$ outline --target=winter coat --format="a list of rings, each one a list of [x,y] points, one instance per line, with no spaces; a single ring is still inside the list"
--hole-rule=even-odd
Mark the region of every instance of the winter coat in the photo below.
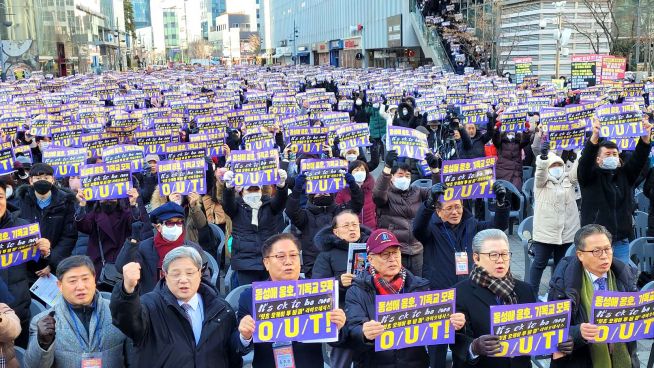
[[[363,208],[358,215],[360,223],[374,230],[377,228],[376,208],[372,194],[375,183],[375,179],[371,173],[368,173],[364,181],[361,186],[361,190],[363,191]],[[340,204],[348,204],[353,200],[349,186],[336,193],[335,203]]]
[[[363,194],[360,188],[357,186],[351,188],[355,193],[353,200],[349,203],[339,204],[333,203],[329,206],[317,206],[310,202],[308,202],[305,209],[300,207],[300,192],[293,192],[289,197],[286,204],[286,213],[292,224],[301,232],[300,239],[302,247],[302,256],[303,260],[302,271],[309,275],[312,269],[319,252],[314,243],[314,237],[319,230],[323,228],[326,224],[330,224],[334,216],[346,209],[350,209],[355,213],[360,213],[363,206]]]
[[[582,282],[585,272],[583,266],[576,256],[564,257],[557,266],[551,279],[548,297],[549,301],[560,300],[571,300],[571,318],[569,334],[574,343],[574,350],[572,354],[553,361],[550,366],[554,368],[593,368],[588,344],[581,335],[580,328],[581,323],[589,323],[589,318],[581,304]],[[638,291],[636,284],[638,271],[614,257],[612,261],[611,270],[615,276],[617,291],[622,292],[633,292]],[[633,367],[638,367],[637,346],[637,341],[626,343],[631,357]]]
[[[403,101],[398,107],[398,115],[394,118],[392,126],[397,126],[411,128],[415,129],[418,125],[418,119],[414,115],[414,108],[409,104]],[[403,111],[405,109],[407,110],[407,114],[404,114]]]
[[[365,110],[369,117],[369,124],[370,138],[375,139],[380,139],[386,132],[387,121],[386,117],[381,115],[380,109],[384,107],[376,108],[371,106],[367,106]]]
[[[426,368],[430,365],[426,349],[422,346],[376,352],[374,348],[375,343],[365,338],[363,332],[363,324],[376,318],[375,298],[377,294],[372,277],[368,272],[353,280],[352,286],[348,289],[345,302],[346,324],[347,335],[346,346],[354,351],[354,368]],[[429,290],[429,282],[425,279],[415,276],[407,270],[404,288],[401,290],[401,294]]]
[[[190,324],[186,318],[184,309],[179,305],[178,301],[165,284],[165,280],[160,280],[155,289],[139,298],[139,290],[127,295],[121,283],[116,284],[113,291],[110,306],[115,325],[134,342],[136,362],[136,367],[189,368],[195,367],[238,368],[242,366],[242,357],[250,349],[241,344],[237,327],[236,316],[230,305],[219,296],[214,289],[204,283],[200,284],[198,291],[203,304],[204,318],[200,340],[197,344]]]
[[[423,251],[423,246],[417,238],[415,238],[412,232],[412,222],[420,206],[430,195],[430,188],[425,188],[411,187],[405,191],[401,191],[392,184],[390,174],[382,173],[376,182],[373,191],[373,200],[377,207],[378,218],[377,223],[377,228],[384,228],[393,232],[401,244],[401,248],[402,254],[412,255],[419,254]]]
[[[570,172],[574,164],[575,166],[575,173],[577,166],[575,163],[578,157],[576,150],[556,150],[556,155],[560,157],[564,163],[564,169],[566,172]],[[532,152],[535,158],[541,155],[542,145],[543,141],[542,138],[543,132],[539,130],[534,133],[533,140],[531,146]],[[575,199],[577,200],[581,199],[581,192],[579,186],[578,179],[574,186],[575,194]]]
[[[252,208],[246,204],[240,196],[236,198],[234,188],[226,188],[223,193],[223,207],[226,214],[232,219],[233,233],[231,266],[233,270],[245,271],[264,270],[261,249],[263,242],[271,236],[281,232],[284,228],[283,213],[288,196],[287,188],[278,188],[274,198],[264,194],[261,199],[263,203],[258,211],[258,226],[252,225]]]
[[[34,188],[30,186],[25,185],[16,189],[16,195],[20,200],[20,209],[16,216],[23,219],[30,223],[39,222],[41,237],[48,239],[51,244],[51,254],[49,258],[49,264],[52,273],[56,273],[57,266],[61,260],[70,256],[77,240],[78,234],[74,219],[76,202],[76,196],[70,190],[53,186],[51,190],[51,204],[44,209],[42,209],[38,206]]]
[[[132,342],[116,327],[112,323],[112,318],[109,306],[109,301],[102,297],[96,292],[95,301],[96,307],[90,319],[88,331],[75,313],[70,311],[69,305],[62,296],[58,296],[53,307],[33,317],[30,326],[30,341],[25,356],[25,366],[35,368],[68,367],[82,367],[82,354],[88,351],[85,346],[89,344],[93,352],[102,352],[102,362],[104,367],[128,367],[131,359],[132,349]],[[45,351],[37,341],[37,322],[54,310],[55,326],[55,340]],[[77,335],[75,326],[79,327],[81,336]],[[84,347],[80,345],[79,338],[84,341]]]
[[[313,266],[312,278],[316,279],[327,278],[334,278],[339,281],[339,306],[343,306],[347,289],[340,283],[340,278],[342,274],[346,273],[347,269],[349,246],[350,243],[337,237],[330,225],[320,230],[314,237],[314,242],[320,252]],[[354,243],[365,243],[370,235],[371,230],[364,226],[360,226],[360,239]]]
[[[635,207],[634,198],[634,184],[638,177],[641,170],[647,161],[651,146],[639,140],[632,156],[622,165],[615,170],[608,170],[600,168],[596,163],[596,158],[600,147],[588,140],[579,159],[577,174],[582,194],[581,219],[581,226],[589,224],[599,224],[605,226],[613,236],[613,240],[620,240],[633,237],[633,223],[632,212]]]
[[[576,202],[575,188],[577,184],[577,171],[578,159],[573,165],[570,171],[565,172],[559,180],[548,174],[549,167],[555,163],[563,164],[563,160],[555,154],[550,152],[546,161],[537,156],[536,167],[534,179],[534,197],[533,240],[541,243],[559,245],[574,242],[574,237],[580,226],[579,214]]]
[[[367,108],[366,109],[363,105],[361,106],[356,106],[355,104],[353,114],[353,121],[359,123],[364,123],[368,124],[370,120],[370,115]]]
[[[20,320],[13,310],[8,310],[7,312],[0,314],[0,359],[5,359],[6,368],[19,368],[20,366],[18,360],[16,359],[14,347],[14,340],[20,335],[21,329],[21,325]],[[0,302],[0,307],[5,308],[6,304]]]
[[[510,358],[485,357],[481,356],[474,360],[470,358],[469,349],[474,339],[484,335],[491,334],[490,307],[498,304],[495,295],[489,289],[481,287],[468,279],[455,284],[456,292],[456,311],[465,315],[466,321],[465,327],[456,332],[455,342],[452,355],[455,367],[467,368],[478,367],[509,368],[531,368],[531,356],[522,356]],[[536,302],[530,285],[520,280],[516,280],[514,289],[519,303],[531,303]]]
[[[649,169],[646,179],[643,186],[643,194],[650,200],[649,204],[648,215],[648,226],[646,236],[650,237],[654,236],[654,169]]]
[[[480,158],[486,156],[485,151],[485,145],[493,138],[494,132],[495,119],[489,119],[486,129],[484,133],[480,132],[478,128],[474,137],[470,137],[471,143],[471,148],[466,150],[464,146],[463,156],[470,159],[475,158]]]
[[[456,283],[468,278],[468,275],[456,276],[455,259],[455,252],[467,252],[468,260],[468,270],[471,271],[473,266],[472,251],[472,240],[479,231],[492,228],[506,230],[509,225],[509,208],[498,208],[492,221],[478,221],[468,210],[464,209],[464,213],[460,223],[456,226],[446,223],[432,210],[427,209],[425,204],[421,204],[413,221],[413,233],[416,238],[421,241],[424,247],[423,262],[423,277],[430,281],[430,288],[434,290],[440,290],[453,287]]]
[[[497,149],[498,158],[496,165],[496,178],[499,180],[505,180],[512,183],[516,188],[521,189],[523,177],[522,170],[523,165],[522,154],[522,149],[530,145],[530,135],[528,132],[516,133],[515,138],[511,141],[506,137],[506,133],[500,133],[500,128],[494,132],[493,139],[493,143]]]

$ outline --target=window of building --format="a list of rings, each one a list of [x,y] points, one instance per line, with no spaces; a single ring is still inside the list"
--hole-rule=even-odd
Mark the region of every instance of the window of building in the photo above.
[[[57,19],[62,22],[66,20],[66,15],[65,11],[61,10],[57,11]]]
[[[53,17],[53,13],[47,11],[42,13],[43,15],[43,21],[48,22],[52,22],[54,21]]]

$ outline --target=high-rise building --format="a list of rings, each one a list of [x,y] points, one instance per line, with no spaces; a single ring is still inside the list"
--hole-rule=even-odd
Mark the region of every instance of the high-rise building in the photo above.
[[[152,25],[151,16],[151,9],[150,0],[131,0],[133,9],[134,19],[135,25],[137,29],[142,28],[148,27]]]

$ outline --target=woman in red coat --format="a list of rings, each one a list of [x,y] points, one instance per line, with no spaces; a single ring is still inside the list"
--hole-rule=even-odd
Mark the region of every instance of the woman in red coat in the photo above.
[[[372,192],[374,187],[375,181],[372,175],[370,174],[368,166],[365,162],[358,160],[354,160],[349,165],[348,172],[352,174],[363,191],[364,199],[364,205],[362,210],[359,215],[359,222],[373,230],[377,228],[376,208],[372,198]],[[337,193],[335,200],[336,204],[347,203],[351,201],[351,194],[349,188],[346,188]]]

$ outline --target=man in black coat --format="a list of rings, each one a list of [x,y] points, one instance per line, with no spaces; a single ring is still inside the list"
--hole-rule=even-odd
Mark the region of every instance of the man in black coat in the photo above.
[[[582,195],[581,216],[581,226],[589,224],[599,224],[605,226],[612,235],[614,252],[615,257],[625,263],[629,262],[629,239],[633,237],[633,221],[632,214],[634,207],[634,185],[642,169],[646,163],[650,152],[650,136],[651,126],[647,121],[647,116],[642,123],[645,134],[641,136],[633,154],[626,162],[622,163],[618,156],[619,152],[616,144],[609,141],[599,141],[600,121],[594,118],[592,129],[592,134],[585,146],[579,159],[577,174]]]
[[[473,146],[467,150],[464,148],[463,156],[468,159],[485,157],[485,145],[492,139],[494,132],[494,127],[496,123],[497,114],[495,112],[491,113],[487,113],[488,121],[485,133],[481,132],[473,122],[464,125]]]
[[[242,358],[251,348],[251,342],[240,333],[242,326],[237,326],[235,314],[230,305],[217,295],[214,289],[201,281],[202,260],[198,251],[193,248],[182,246],[171,251],[164,257],[163,268],[165,279],[160,281],[152,292],[139,297],[139,282],[141,275],[141,266],[137,263],[129,263],[123,267],[123,283],[117,283],[113,290],[110,307],[114,323],[124,334],[133,340],[138,367],[186,368],[199,367],[238,368],[242,367]]]
[[[362,191],[351,173],[346,173],[345,178],[350,190],[352,197],[351,202],[342,204],[335,204],[335,194],[329,193],[312,194],[308,195],[308,201],[305,208],[300,208],[301,197],[305,192],[306,177],[303,173],[296,177],[292,194],[289,197],[286,204],[286,213],[290,220],[292,225],[296,227],[301,233],[300,239],[302,246],[302,256],[303,260],[302,271],[307,278],[312,278],[312,270],[319,253],[318,249],[314,242],[314,237],[319,230],[332,221],[335,215],[346,209],[350,209],[356,213],[360,213],[362,209],[364,200]]]
[[[52,246],[52,252],[47,266],[36,272],[36,276],[45,276],[51,273],[55,273],[58,263],[71,255],[76,243],[78,235],[74,218],[76,201],[75,194],[67,190],[55,186],[54,171],[52,167],[46,164],[36,163],[30,170],[29,178],[30,186],[24,185],[16,189],[16,195],[19,200],[19,210],[18,217],[30,223],[39,223],[41,235],[49,240]],[[29,277],[35,279],[34,274]]]
[[[591,368],[602,364],[592,359],[604,359],[610,366],[609,349],[608,344],[592,343],[598,332],[598,327],[588,322],[593,291],[600,290],[623,292],[634,292],[639,290],[636,286],[637,270],[613,257],[613,249],[611,245],[611,233],[602,225],[591,224],[582,227],[575,236],[576,255],[562,259],[555,270],[550,282],[550,289],[547,297],[551,300],[571,300],[571,321],[569,334],[574,344],[574,349],[571,355],[552,361],[551,368]],[[626,343],[610,344],[613,367],[638,367],[637,341]]]

